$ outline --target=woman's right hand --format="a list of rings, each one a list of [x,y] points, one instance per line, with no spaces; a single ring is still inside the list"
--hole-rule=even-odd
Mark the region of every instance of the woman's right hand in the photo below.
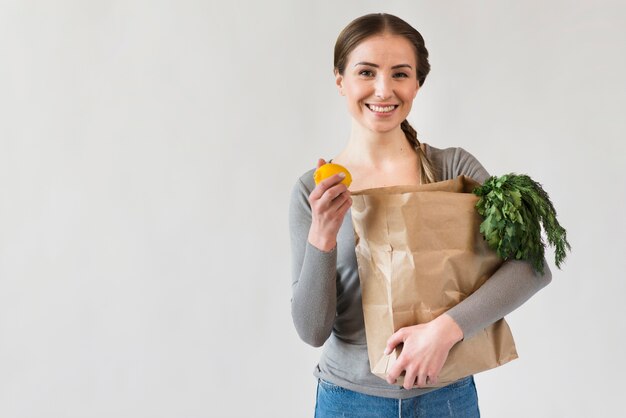
[[[348,189],[345,185],[341,183],[344,177],[343,172],[332,176],[320,182],[311,193],[308,198],[312,211],[312,223],[309,232],[308,239],[311,244],[320,250],[328,252],[336,246],[336,240],[339,229],[348,210],[352,204],[352,200]],[[326,163],[324,159],[318,159],[318,168],[322,165]]]

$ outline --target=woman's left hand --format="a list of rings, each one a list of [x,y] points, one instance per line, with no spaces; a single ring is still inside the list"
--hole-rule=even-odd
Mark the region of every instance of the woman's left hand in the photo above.
[[[391,353],[396,346],[403,343],[402,352],[390,370],[387,379],[388,384],[394,384],[401,373],[405,371],[403,387],[407,390],[413,388],[415,383],[419,387],[425,386],[428,380],[428,384],[436,384],[439,374],[452,347],[463,338],[463,333],[459,326],[448,314],[444,313],[428,323],[401,328],[388,339],[385,354]]]

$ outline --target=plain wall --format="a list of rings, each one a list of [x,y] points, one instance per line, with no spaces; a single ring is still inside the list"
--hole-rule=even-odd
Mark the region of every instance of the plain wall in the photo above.
[[[433,68],[417,97],[410,118],[423,141],[437,147],[461,146],[475,155],[491,174],[526,173],[542,183],[555,204],[573,249],[562,271],[551,265],[553,282],[507,318],[516,338],[520,359],[476,376],[482,417],[615,417],[623,404],[626,224],[625,133],[626,83],[626,7],[622,1],[287,1],[20,1],[0,2],[0,417],[312,417],[316,382],[311,373],[321,353],[298,339],[290,317],[290,256],[287,217],[289,194],[298,176],[315,165],[318,157],[333,158],[346,143],[351,122],[346,106],[334,87],[332,52],[337,33],[354,18],[366,13],[383,11],[403,17],[424,35]]]

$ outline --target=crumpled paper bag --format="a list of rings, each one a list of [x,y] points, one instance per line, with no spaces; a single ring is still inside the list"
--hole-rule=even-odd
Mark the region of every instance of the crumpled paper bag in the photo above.
[[[383,354],[387,339],[402,327],[429,322],[463,300],[477,289],[496,271],[503,261],[487,245],[479,231],[481,219],[475,208],[478,197],[471,193],[478,183],[463,175],[451,180],[416,186],[398,186],[370,189],[353,192],[351,212],[355,234],[357,262],[361,284],[364,317],[369,359],[372,373],[384,379],[401,352],[401,346],[388,355]],[[434,387],[440,387],[472,374],[494,368],[518,357],[510,329],[505,320],[501,319],[477,334],[456,344],[451,350]],[[402,375],[395,384],[402,385]]]

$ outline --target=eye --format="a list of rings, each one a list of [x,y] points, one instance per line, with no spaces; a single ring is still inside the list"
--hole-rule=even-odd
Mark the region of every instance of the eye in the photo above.
[[[359,72],[359,76],[360,75],[368,77],[373,76],[373,72],[370,70],[362,70]]]
[[[401,78],[408,78],[408,74],[404,73],[405,72],[402,72],[394,74],[394,77]]]

